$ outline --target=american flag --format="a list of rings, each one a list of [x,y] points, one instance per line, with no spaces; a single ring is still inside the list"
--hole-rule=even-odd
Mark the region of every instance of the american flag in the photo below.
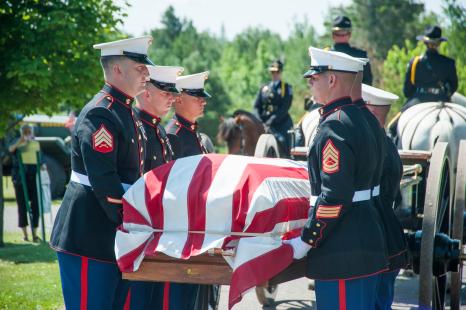
[[[115,249],[118,266],[122,272],[135,272],[146,255],[155,255],[160,252],[175,258],[187,259],[215,248],[234,249],[235,255],[226,259],[233,271],[230,285],[229,308],[241,300],[243,294],[252,288],[265,282],[285,269],[293,260],[291,246],[282,244],[282,239],[287,239],[297,236],[308,218],[310,188],[306,163],[283,159],[259,158],[233,155],[205,154],[183,158],[170,162],[147,173],[136,182],[123,196],[123,224],[116,236]],[[203,233],[189,233],[194,231]]]

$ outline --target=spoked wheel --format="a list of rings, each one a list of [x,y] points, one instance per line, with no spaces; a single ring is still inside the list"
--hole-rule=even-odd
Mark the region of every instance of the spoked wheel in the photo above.
[[[276,296],[277,294],[277,290],[278,286],[276,285],[268,285],[268,284],[264,286],[258,286],[255,288],[256,294],[258,300],[261,305],[270,307],[274,305]]]
[[[259,139],[256,145],[254,157],[261,157],[278,158],[282,157],[278,143],[275,137],[271,134],[262,134],[259,138]]]
[[[455,239],[461,240],[461,254],[462,252],[463,238],[464,232],[463,221],[465,209],[466,198],[466,140],[460,141],[457,163],[456,177],[454,201],[453,202],[453,214],[454,212],[453,222],[452,237]],[[460,309],[461,305],[461,291],[462,281],[463,263],[461,262],[459,266],[458,272],[452,272],[451,276],[450,297],[450,303],[451,309]]]
[[[447,275],[449,271],[457,271],[459,263],[459,250],[460,244],[458,240],[452,240],[453,234],[453,225],[459,220],[454,218],[454,213],[452,209],[452,200],[453,192],[452,179],[453,175],[451,167],[449,148],[447,143],[439,142],[434,148],[432,155],[427,179],[423,218],[422,223],[422,233],[420,255],[419,278],[419,303],[420,309],[431,309],[440,310],[445,308],[447,285]]]

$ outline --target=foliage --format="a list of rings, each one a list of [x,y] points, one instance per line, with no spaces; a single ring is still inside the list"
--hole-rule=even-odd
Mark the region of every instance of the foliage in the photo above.
[[[444,12],[450,22],[445,28],[444,35],[448,37],[448,41],[442,44],[440,48],[440,53],[446,55],[455,59],[459,83],[458,92],[462,94],[466,94],[466,86],[464,82],[466,75],[466,47],[463,45],[466,40],[466,28],[463,27],[466,22],[466,12],[464,8],[454,0],[444,0],[445,4]],[[387,90],[397,94],[401,98],[392,106],[391,113],[392,115],[399,111],[404,102],[408,99],[404,97],[402,90],[407,66],[411,58],[425,52],[425,46],[423,42],[419,42],[415,45],[407,39],[401,47],[394,45],[389,51],[386,59],[383,65],[383,81],[380,86]]]
[[[63,303],[58,266],[55,252],[46,244],[37,244],[22,242],[20,234],[5,233],[5,247],[0,250],[0,288],[0,309],[58,309],[62,307]]]
[[[0,98],[1,96],[0,132],[5,130],[9,116],[13,114],[31,114],[38,111],[50,113],[58,110],[61,104],[68,107],[80,107],[96,92],[102,80],[98,54],[92,48],[93,44],[106,41],[110,37],[117,37],[116,27],[124,15],[121,8],[117,6],[110,0],[101,0],[69,1],[53,0],[43,1],[36,0],[32,1],[3,1],[0,5],[0,64]]]

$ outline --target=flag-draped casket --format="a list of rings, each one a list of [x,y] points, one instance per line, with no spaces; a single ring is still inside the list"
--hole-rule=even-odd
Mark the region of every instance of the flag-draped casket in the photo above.
[[[187,259],[215,248],[234,249],[234,257],[224,257],[233,270],[230,286],[229,306],[233,306],[247,290],[265,282],[286,268],[292,261],[292,248],[281,241],[298,235],[308,216],[310,188],[306,163],[283,159],[260,158],[232,155],[206,154],[178,159],[152,170],[139,179],[123,196],[123,223],[116,236],[115,249],[118,265],[123,272],[132,272],[138,269],[144,257],[163,253],[175,258]]]

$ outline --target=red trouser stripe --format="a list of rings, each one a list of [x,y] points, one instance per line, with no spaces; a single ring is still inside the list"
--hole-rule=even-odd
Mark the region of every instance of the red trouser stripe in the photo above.
[[[170,284],[169,282],[165,282],[164,284],[163,299],[163,310],[169,310],[169,301],[170,295],[169,297],[170,288]]]
[[[88,258],[86,257],[81,257],[81,286],[80,305],[80,309],[83,310],[87,310],[88,289]]]
[[[346,293],[345,280],[338,280],[339,290],[339,310],[346,310]]]
[[[130,310],[131,300],[131,288],[129,288],[125,302],[124,306],[124,310]]]

